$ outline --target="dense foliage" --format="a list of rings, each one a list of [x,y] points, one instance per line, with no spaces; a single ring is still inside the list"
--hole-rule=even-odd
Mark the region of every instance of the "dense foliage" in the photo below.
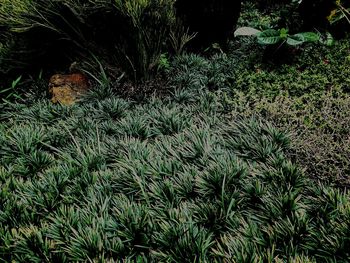
[[[348,37],[329,46],[304,42],[297,45],[279,45],[303,28],[303,20],[294,20],[294,15],[300,19],[300,1],[243,1],[243,13],[238,23],[240,27],[255,27],[261,32],[278,32],[277,45],[260,45],[251,37],[233,39],[228,46],[212,45],[199,54],[183,53],[184,45],[195,36],[175,19],[172,0],[93,0],[89,1],[55,0],[44,2],[40,0],[0,0],[6,5],[0,5],[0,69],[13,80],[7,86],[0,84],[0,126],[0,262],[350,262],[350,161],[350,43]],[[82,60],[89,68],[80,69],[91,79],[91,91],[78,103],[69,107],[52,104],[47,98],[47,80],[42,72],[27,79],[23,75],[31,72],[21,71],[13,78],[5,65],[26,69],[25,63],[57,62],[53,70],[61,70],[61,58]],[[155,70],[161,72],[163,79],[133,83],[123,83],[122,73],[127,68],[131,79],[148,78]],[[169,43],[177,56],[166,53]],[[346,20],[336,9],[334,18]],[[142,96],[152,92],[156,93],[139,102]],[[38,41],[44,32],[48,39]],[[123,94],[120,90],[125,88],[132,92]]]
[[[173,5],[174,0],[166,0],[158,1],[152,0],[144,1],[140,0],[90,1],[76,1],[72,0],[48,1],[39,0],[13,1],[1,0],[0,11],[0,24],[1,44],[6,47],[0,63],[2,71],[8,72],[12,69],[49,67],[54,64],[58,68],[63,66],[68,67],[75,59],[86,60],[92,54],[104,58],[106,63],[111,63],[128,71],[131,76],[138,79],[148,77],[154,68],[167,42],[170,38],[170,31],[175,21],[175,17]]]
[[[77,60],[83,62],[90,59],[92,54],[99,57],[107,64],[116,67],[114,74],[126,71],[131,80],[148,79],[155,74],[160,59],[163,53],[180,53],[187,42],[193,39],[195,35],[199,30],[198,41],[206,41],[205,48],[212,43],[218,41],[226,41],[229,34],[234,28],[238,18],[240,9],[240,1],[234,1],[232,6],[231,1],[210,1],[210,8],[202,1],[193,1],[157,0],[98,0],[86,1],[64,0],[36,0],[16,1],[0,0],[0,72],[6,73],[45,68],[51,69],[53,64],[56,68],[67,69],[71,63]]]
[[[313,45],[305,46],[303,50],[290,50],[289,56],[284,59],[290,63],[278,66],[264,62],[263,47],[248,39],[239,39],[233,48],[238,48],[227,54],[216,54],[208,58],[196,55],[184,55],[175,60],[171,67],[172,85],[196,89],[204,87],[224,94],[223,104],[227,111],[238,112],[248,116],[254,113],[260,113],[276,125],[290,131],[294,136],[292,143],[294,153],[293,158],[308,171],[309,176],[331,182],[335,182],[342,187],[350,186],[348,174],[350,167],[347,157],[350,150],[349,146],[346,142],[350,135],[349,130],[350,113],[349,108],[350,98],[349,94],[350,80],[350,46],[348,40],[338,41],[332,47]]]
[[[22,105],[9,105],[7,111],[1,114],[0,153],[1,210],[0,215],[0,256],[4,261],[37,262],[60,262],[93,260],[119,260],[149,262],[222,262],[226,260],[245,262],[280,260],[321,261],[331,259],[341,261],[349,258],[350,210],[349,194],[322,184],[314,185],[297,166],[289,161],[286,155],[289,145],[288,136],[265,122],[253,119],[243,120],[225,111],[218,95],[205,91],[181,90],[168,100],[154,99],[143,105],[136,105],[129,101],[113,98],[67,108],[42,102],[29,107]]]

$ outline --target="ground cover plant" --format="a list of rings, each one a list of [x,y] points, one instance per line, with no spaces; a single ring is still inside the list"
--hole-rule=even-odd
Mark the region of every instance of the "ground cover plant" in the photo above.
[[[110,74],[115,66],[94,55],[85,62],[92,67],[82,70],[91,80],[91,91],[73,106],[53,104],[48,99],[47,81],[41,71],[30,80],[17,76],[7,85],[1,85],[0,91],[7,96],[0,103],[0,262],[350,262],[350,254],[349,132],[350,110],[350,43],[348,38],[337,41],[331,46],[307,43],[279,51],[280,60],[275,59],[276,50],[259,45],[254,38],[234,38],[226,47],[214,43],[199,54],[176,52],[177,56],[166,53],[161,54],[157,69],[161,74],[158,79],[131,84],[129,93],[122,93],[122,76],[117,68],[115,79]],[[293,6],[286,0],[283,11],[279,2],[270,0],[257,2],[243,1],[243,14],[238,23],[240,27],[252,27],[262,30],[286,27],[293,19],[280,16]],[[182,42],[173,35],[173,41],[180,50],[185,51]],[[106,7],[107,1],[89,1],[101,7]],[[191,32],[177,27],[180,32],[190,33],[185,39],[192,39]],[[4,44],[0,49],[0,56],[9,50]]]
[[[350,116],[348,108],[350,79],[350,58],[350,47],[348,39],[335,41],[332,46],[313,44],[308,44],[298,48],[293,48],[277,54],[283,59],[277,66],[271,59],[271,53],[277,52],[275,48],[266,52],[266,48],[256,43],[254,37],[250,38],[241,38],[237,39],[231,43],[231,51],[223,54],[215,54],[209,57],[191,54],[179,57],[172,62],[171,73],[173,86],[200,88],[204,87],[223,94],[222,99],[227,111],[239,112],[244,115],[261,114],[277,126],[290,131],[296,139],[292,140],[293,148],[292,157],[308,171],[308,176],[334,183],[343,188],[348,187],[350,182],[348,175],[349,167],[347,159],[349,149],[346,141],[349,136],[347,120]],[[272,15],[259,13],[254,5],[248,3],[243,6],[250,11],[242,14],[239,26],[252,26],[256,28],[270,28],[279,23]]]
[[[36,262],[101,261],[180,262],[219,262],[230,261],[245,262],[274,261],[336,260],[345,262],[349,255],[350,208],[349,193],[340,191],[321,183],[316,185],[287,157],[290,141],[288,135],[259,119],[242,119],[225,111],[217,95],[204,91],[189,94],[181,92],[169,100],[154,99],[140,106],[122,99],[112,98],[72,107],[54,106],[44,101],[29,107],[20,104],[8,105],[7,111],[1,114],[0,160],[1,170],[0,257],[3,261]]]

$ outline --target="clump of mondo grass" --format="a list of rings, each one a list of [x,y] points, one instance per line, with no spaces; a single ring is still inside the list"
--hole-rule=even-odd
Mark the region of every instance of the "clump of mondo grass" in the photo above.
[[[345,261],[349,260],[350,212],[349,193],[321,183],[317,184],[310,180],[297,165],[290,161],[287,154],[293,142],[288,135],[259,118],[244,119],[227,113],[217,95],[198,92],[197,100],[163,100],[153,99],[143,104],[112,98],[70,107],[56,106],[43,102],[30,107],[17,104],[9,104],[6,111],[1,113],[0,138],[0,255],[4,261],[68,262],[73,261],[118,261],[221,262],[233,260],[238,262],[273,261],[317,262],[330,260]]]

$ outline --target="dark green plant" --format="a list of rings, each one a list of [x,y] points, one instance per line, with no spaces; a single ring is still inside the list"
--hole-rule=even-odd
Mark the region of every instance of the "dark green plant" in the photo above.
[[[149,77],[149,74],[156,69],[165,44],[170,40],[170,32],[172,25],[174,25],[176,21],[174,10],[174,0],[160,0],[162,1],[149,0],[145,1],[115,0],[115,6],[120,15],[126,23],[126,27],[123,29],[122,36],[124,55],[126,59],[124,63],[128,63],[135,79],[142,77]]]
[[[348,192],[335,190],[323,184],[317,186],[294,164],[287,157],[290,141],[289,136],[262,120],[237,118],[223,110],[220,93],[197,92],[198,100],[175,102],[171,99],[153,99],[143,104],[135,104],[116,98],[109,98],[98,102],[94,101],[69,108],[42,102],[32,106],[9,103],[6,112],[1,112],[1,118],[7,120],[0,125],[0,257],[5,260],[52,262],[125,260],[132,262],[141,258],[145,261],[218,262],[229,260],[270,260],[277,257],[284,261],[297,259],[324,260],[335,259],[340,261],[348,258]],[[204,61],[196,59],[195,68]],[[108,127],[114,131],[112,135],[106,132]]]
[[[7,88],[3,87],[0,87],[0,96],[1,102],[5,102],[15,100],[21,100],[22,98],[19,91],[18,92],[18,87],[21,81],[22,77],[23,76],[21,76],[16,79],[12,81],[11,86]]]
[[[102,1],[96,0],[85,3],[70,0],[50,1],[11,1],[3,0],[0,9],[0,35],[2,36],[1,45],[7,47],[5,53],[1,52],[0,71],[5,72],[31,68],[46,68],[53,64],[58,68],[66,66],[77,60],[86,60],[92,53],[99,57],[104,58],[106,64],[113,64],[126,71],[131,79],[136,80],[149,77],[156,72],[159,59],[162,53],[170,50],[171,31],[176,23],[173,5],[175,0],[167,0],[157,1],[153,0],[141,1],[118,0],[110,1]],[[14,51],[21,52],[21,56],[14,56]],[[41,35],[45,35],[44,39],[40,38]],[[179,35],[175,37],[183,37]]]

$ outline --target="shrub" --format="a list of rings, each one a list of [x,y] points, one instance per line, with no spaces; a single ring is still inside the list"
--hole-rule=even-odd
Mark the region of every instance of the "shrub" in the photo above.
[[[137,79],[139,75],[147,78],[151,72],[156,70],[160,58],[163,51],[169,51],[169,46],[168,49],[164,50],[164,44],[169,45],[170,38],[170,33],[171,27],[175,25],[174,0],[149,0],[145,1],[139,0],[116,0],[115,6],[124,25],[121,34],[122,45],[119,44],[126,58],[125,63],[129,60],[129,65],[134,73],[134,78]]]
[[[284,28],[288,28],[292,33],[296,33],[302,31],[301,27],[301,21],[300,16],[297,11],[298,5],[299,7],[298,1],[290,0],[283,0],[279,1],[273,0],[265,0],[249,1],[244,5],[251,9],[248,13],[248,10],[244,12],[246,16],[250,16],[251,11],[256,13],[258,10],[258,19],[254,22],[258,24],[247,24],[251,21],[247,21],[242,25],[255,27],[255,29],[258,25],[260,29],[265,29],[273,27]],[[265,27],[267,20],[272,20],[273,24],[267,24]]]
[[[126,70],[133,79],[147,78],[154,69],[156,64],[170,37],[170,30],[175,20],[173,6],[173,0],[164,0],[160,1],[152,0],[143,1],[119,0],[110,1],[104,0],[95,0],[86,2],[70,0],[48,1],[41,0],[31,1],[16,1],[1,0],[0,11],[0,32],[2,45],[10,46],[10,51],[2,57],[0,67],[1,71],[6,71],[33,68],[46,68],[53,64],[56,70],[76,60],[83,60],[92,53],[106,60],[106,64],[113,63]]]

